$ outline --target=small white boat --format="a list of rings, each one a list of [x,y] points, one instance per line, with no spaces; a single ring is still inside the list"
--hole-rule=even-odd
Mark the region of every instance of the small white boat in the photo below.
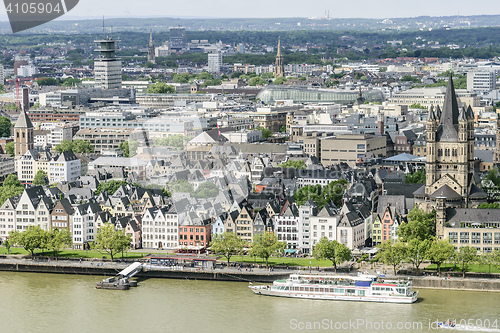
[[[357,276],[341,275],[311,275],[291,274],[289,278],[285,280],[275,280],[272,285],[249,285],[250,289],[256,294],[269,296],[329,300],[361,301],[395,303],[414,303],[418,298],[418,292],[412,290],[412,284],[411,280],[384,280],[375,275],[361,274]]]

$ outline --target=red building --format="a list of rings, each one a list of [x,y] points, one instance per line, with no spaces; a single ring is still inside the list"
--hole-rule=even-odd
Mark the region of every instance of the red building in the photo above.
[[[185,220],[184,223],[179,226],[179,245],[180,249],[185,249],[198,251],[199,250],[204,250],[209,246],[211,239],[211,222],[213,222],[210,219],[202,221],[201,220],[195,221]]]

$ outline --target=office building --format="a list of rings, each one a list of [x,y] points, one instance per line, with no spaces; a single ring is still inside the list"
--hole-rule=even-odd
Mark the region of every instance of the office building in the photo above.
[[[170,38],[170,48],[173,52],[177,52],[185,50],[187,45],[187,39],[185,29],[184,27],[179,26],[177,27],[171,27],[169,32]]]
[[[214,53],[208,54],[208,72],[215,73],[221,72],[220,71],[222,64],[222,54],[218,52],[216,53]]]
[[[95,60],[94,64],[95,88],[108,89],[120,89],[122,85],[121,61],[116,56],[116,51],[118,51],[116,44],[119,40],[114,39],[110,36],[94,42],[101,44],[99,48],[95,50],[101,54]]]
[[[496,89],[496,73],[493,71],[474,71],[467,73],[467,90],[477,92],[488,92]]]

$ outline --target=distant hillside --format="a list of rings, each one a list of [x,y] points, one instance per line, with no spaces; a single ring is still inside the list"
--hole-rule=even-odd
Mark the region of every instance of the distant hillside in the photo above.
[[[365,19],[361,18],[351,19],[334,18],[329,20],[323,19],[293,18],[243,18],[221,19],[190,19],[168,18],[115,18],[106,20],[106,26],[112,26],[115,31],[128,31],[145,32],[151,30],[155,32],[167,31],[169,27],[179,25],[184,26],[188,30],[197,31],[212,30],[219,31],[223,30],[236,31],[240,30],[249,31],[266,31],[313,30],[319,31],[323,30],[338,31],[390,31],[413,30],[424,30],[444,28],[468,28],[500,26],[500,15],[481,15],[479,16],[460,16],[432,17],[428,16],[411,18]],[[29,30],[27,33],[52,33],[56,32],[72,34],[77,33],[98,33],[102,28],[102,20],[75,20],[71,21],[57,20]],[[0,33],[11,33],[10,26],[8,22],[0,22]]]

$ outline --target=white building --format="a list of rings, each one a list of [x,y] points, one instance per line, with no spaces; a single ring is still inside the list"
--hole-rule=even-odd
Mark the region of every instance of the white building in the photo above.
[[[488,92],[496,89],[496,73],[493,71],[473,71],[467,73],[467,91],[484,92]]]
[[[216,53],[214,53],[208,54],[208,71],[212,73],[216,73],[220,72],[220,69],[222,65],[222,54],[218,52]]]
[[[254,130],[256,131],[244,131],[226,132],[222,133],[223,136],[227,138],[230,143],[247,143],[258,142],[262,140],[262,131],[258,130]]]
[[[178,237],[179,229],[179,225],[184,214],[178,214],[173,204],[170,209],[166,207],[162,208],[151,208],[146,210],[142,218],[142,230],[143,248],[160,249],[176,249],[179,245]]]
[[[310,227],[311,231],[310,233],[310,237],[311,253],[318,242],[319,242],[321,238],[326,237],[330,241],[337,240],[337,226],[339,222],[340,217],[329,207],[325,207],[315,216],[311,216],[310,221]]]
[[[77,180],[81,175],[81,161],[75,155],[72,151],[67,151],[62,153],[56,158],[51,161],[50,160],[48,176],[50,184],[61,182],[72,182]]]
[[[98,214],[103,211],[98,203],[85,203],[87,204],[78,205],[75,209],[72,219],[73,229],[72,227],[73,245],[75,249],[83,249],[86,243],[94,241],[95,236],[97,231],[97,226],[95,225]]]
[[[35,75],[39,73],[39,71],[37,67],[31,64],[27,65],[21,66],[17,69],[17,76],[22,77],[30,77]]]

